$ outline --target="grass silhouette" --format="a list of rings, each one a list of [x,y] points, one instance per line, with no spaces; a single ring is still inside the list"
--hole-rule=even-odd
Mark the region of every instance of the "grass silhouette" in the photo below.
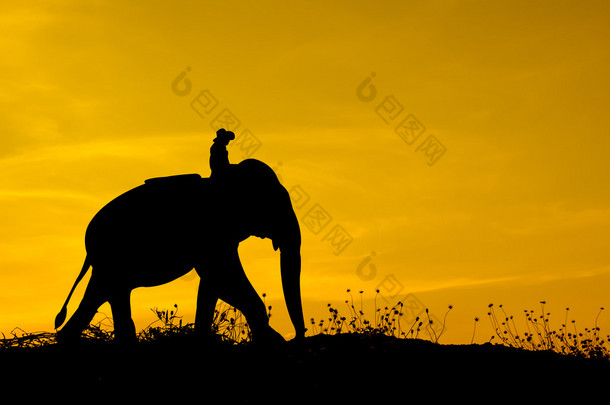
[[[404,317],[404,302],[398,301],[394,306],[381,308],[377,306],[377,298],[380,290],[376,290],[373,322],[366,318],[363,306],[363,290],[359,290],[360,301],[359,308],[356,308],[351,290],[347,289],[349,300],[344,301],[349,311],[347,316],[342,316],[337,308],[333,308],[332,304],[328,303],[329,318],[317,321],[312,317],[310,321],[312,334],[319,334],[334,335],[343,333],[376,334],[403,339],[412,338],[416,339],[427,336],[430,341],[437,343],[444,332],[447,315],[453,307],[449,305],[442,324],[438,332],[434,329],[438,329],[430,316],[429,309],[425,309],[425,317],[417,316],[410,321],[406,321]]]
[[[513,315],[509,315],[502,305],[489,304],[487,315],[495,334],[490,337],[489,342],[512,348],[534,351],[550,351],[563,355],[589,359],[610,360],[610,335],[603,336],[597,322],[604,308],[600,309],[593,327],[579,330],[574,319],[568,322],[569,308],[565,309],[565,319],[558,329],[551,328],[550,313],[546,312],[544,306],[547,302],[541,301],[539,313],[533,310],[524,310],[525,330],[520,334]],[[405,304],[399,301],[392,307],[377,307],[377,289],[375,299],[373,320],[368,319],[363,308],[363,290],[359,291],[359,303],[355,303],[351,290],[347,289],[348,298],[345,302],[347,315],[331,304],[327,304],[328,318],[318,320],[311,318],[307,336],[312,337],[317,335],[330,336],[345,334],[356,334],[366,336],[378,335],[399,339],[425,340],[434,343],[438,343],[444,331],[447,317],[454,306],[449,305],[440,326],[434,325],[427,307],[422,315],[410,320],[405,319],[403,309]],[[138,333],[138,342],[149,343],[195,336],[194,323],[183,323],[176,303],[172,309],[151,308],[155,319]],[[246,319],[240,311],[221,301],[214,311],[211,329],[218,341],[235,345],[251,343],[252,334]],[[9,337],[4,335],[0,342],[0,349],[38,347],[55,344],[55,332],[39,332],[29,333],[20,328],[15,328]],[[112,319],[103,314],[102,319],[89,325],[84,331],[82,337],[83,342],[113,342]],[[471,344],[473,344],[479,318],[475,316]],[[268,306],[268,316],[271,317],[272,306]]]
[[[610,335],[603,338],[597,325],[597,321],[604,308],[600,308],[593,327],[579,331],[574,320],[568,324],[569,307],[565,311],[565,320],[556,331],[551,327],[550,314],[544,310],[545,301],[540,301],[541,308],[539,314],[533,310],[524,310],[525,324],[526,329],[521,336],[515,323],[513,315],[508,315],[502,305],[497,306],[502,313],[501,318],[496,312],[493,304],[489,304],[488,316],[495,334],[492,338],[497,337],[503,345],[529,350],[550,350],[561,354],[587,358],[610,359],[610,351],[608,347]]]
[[[138,341],[142,343],[151,343],[160,342],[170,339],[177,339],[195,336],[194,323],[183,324],[182,317],[178,315],[178,305],[174,304],[173,309],[166,309],[150,308],[155,316],[154,320],[137,334]],[[242,313],[228,304],[222,302],[215,308],[211,329],[219,341],[235,344],[245,343],[251,341],[251,331]],[[14,328],[9,338],[5,334],[0,341],[0,350],[11,348],[29,348],[40,347],[55,344],[55,332],[39,332],[29,333],[20,328]],[[101,312],[102,318],[90,324],[82,333],[81,341],[85,343],[111,343],[114,339],[113,324],[112,319]]]
[[[231,403],[286,403],[286,393],[301,393],[315,403],[378,403],[390,393],[413,400],[452,400],[479,395],[497,395],[500,382],[503,398],[534,399],[539,392],[545,401],[553,397],[548,388],[561,383],[562,396],[570,390],[596,392],[610,377],[610,357],[607,349],[608,343],[597,326],[580,331],[566,316],[559,329],[554,330],[543,302],[539,311],[525,311],[526,326],[522,332],[517,329],[515,318],[507,314],[503,306],[489,305],[488,316],[495,333],[485,344],[452,345],[439,343],[453,307],[449,305],[441,325],[435,324],[429,311],[423,309],[420,317],[410,318],[402,311],[407,307],[400,302],[391,307],[375,306],[369,317],[363,307],[363,291],[354,296],[349,290],[343,311],[331,304],[327,304],[328,316],[320,320],[311,319],[305,341],[270,347],[253,344],[249,325],[241,313],[225,303],[220,303],[214,314],[213,330],[217,339],[202,345],[192,323],[184,323],[177,304],[169,309],[152,308],[153,321],[138,333],[139,345],[125,347],[113,343],[112,320],[104,315],[84,331],[81,345],[56,345],[53,332],[28,333],[18,328],[0,340],[0,383],[3,392],[26,396],[61,393],[62,397],[87,398],[108,398],[112,395],[154,403],[185,401],[188,395],[179,393],[195,389],[208,399]],[[535,381],[540,391],[532,391],[528,381]],[[476,333],[477,319],[474,324],[473,341]]]

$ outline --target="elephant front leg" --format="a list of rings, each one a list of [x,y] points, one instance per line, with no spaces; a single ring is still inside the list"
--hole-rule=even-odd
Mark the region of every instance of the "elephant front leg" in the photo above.
[[[210,259],[202,277],[198,299],[197,317],[201,313],[200,323],[211,321],[217,299],[220,299],[239,310],[245,317],[252,332],[253,341],[285,341],[283,337],[270,327],[265,305],[247,278],[240,261],[236,245],[216,252],[214,257]]]
[[[198,291],[197,304],[195,319],[195,330],[197,334],[205,338],[210,338],[212,333],[211,326],[213,319],[214,312],[218,299],[218,295],[216,290],[214,287],[214,281],[205,276],[198,270],[197,270],[201,277],[201,279]]]

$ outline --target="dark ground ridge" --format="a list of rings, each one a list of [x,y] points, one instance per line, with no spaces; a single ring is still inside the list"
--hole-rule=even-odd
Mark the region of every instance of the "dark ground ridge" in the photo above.
[[[603,393],[605,398],[610,378],[610,362],[606,359],[584,359],[548,351],[532,351],[491,344],[473,345],[444,345],[416,339],[398,339],[382,335],[341,334],[311,336],[301,343],[291,342],[281,345],[265,346],[251,343],[236,345],[220,342],[203,343],[192,336],[127,346],[111,343],[84,343],[73,346],[53,344],[40,347],[3,349],[0,353],[0,386],[3,394],[21,400],[75,398],[97,403],[113,403],[118,399],[151,400],[155,403],[290,403],[289,398],[302,398],[301,403],[387,403],[396,398],[430,401],[485,398],[518,400],[562,398],[571,394],[581,399],[586,395]]]

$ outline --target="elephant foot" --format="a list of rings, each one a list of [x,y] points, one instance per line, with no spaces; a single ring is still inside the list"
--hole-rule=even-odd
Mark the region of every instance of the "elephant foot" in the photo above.
[[[286,341],[283,336],[272,328],[268,326],[264,328],[252,333],[252,342],[256,344],[274,345],[286,343]]]
[[[130,345],[138,343],[138,338],[136,333],[135,326],[132,320],[128,318],[127,322],[118,323],[115,319],[114,341],[122,345]]]
[[[76,344],[80,342],[80,333],[75,333],[72,331],[68,330],[67,331],[65,327],[56,333],[55,340],[57,344],[66,345],[72,345]]]
[[[114,339],[113,339],[115,343],[122,345],[133,345],[138,343],[138,339],[136,335],[134,334],[122,334],[124,335],[118,334],[120,335],[115,335]]]
[[[209,345],[216,344],[222,341],[221,337],[217,334],[209,327],[203,327],[196,322],[194,332],[194,340],[205,345]]]

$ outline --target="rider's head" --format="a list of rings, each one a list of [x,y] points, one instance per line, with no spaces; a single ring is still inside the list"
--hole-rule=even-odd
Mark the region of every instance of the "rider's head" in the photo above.
[[[235,134],[231,131],[227,131],[223,128],[222,128],[217,131],[217,139],[223,141],[227,143],[231,140],[235,139]]]

